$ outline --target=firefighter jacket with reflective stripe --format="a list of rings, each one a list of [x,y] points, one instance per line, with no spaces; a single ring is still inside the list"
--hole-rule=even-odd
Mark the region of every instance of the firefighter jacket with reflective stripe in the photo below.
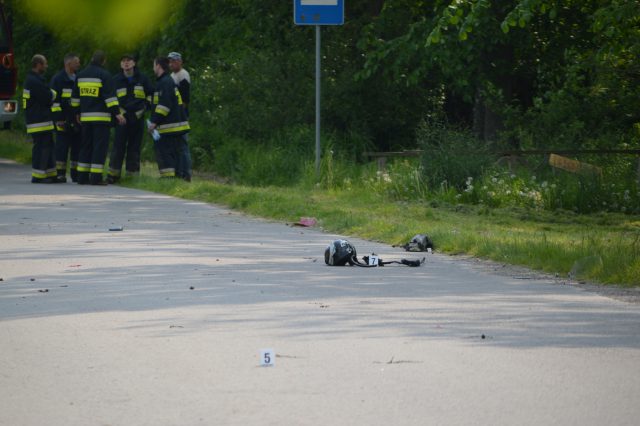
[[[112,117],[120,113],[118,100],[115,91],[111,74],[101,66],[91,64],[79,73],[78,73],[72,96],[73,99],[79,99],[79,103],[80,121],[84,123],[111,123]]]
[[[51,108],[56,95],[56,93],[48,87],[43,77],[32,71],[29,71],[26,77],[23,88],[23,109],[25,109],[26,127],[27,133],[35,133],[52,131],[54,127]]]
[[[76,112],[74,105],[80,102],[72,102],[72,95],[75,82],[75,75],[73,78],[68,75],[64,69],[59,72],[51,79],[50,86],[57,94],[51,109],[53,114],[53,119],[56,123],[56,130],[66,132],[70,131],[77,127],[75,116]],[[64,127],[58,126],[57,122],[65,122]]]
[[[130,77],[125,76],[123,72],[116,74],[113,79],[115,89],[119,104],[120,112],[124,115],[128,123],[141,119],[148,106],[151,102],[153,94],[153,87],[151,82],[147,76],[141,73],[135,68],[134,75]]]
[[[173,80],[168,74],[165,73],[158,78],[153,99],[152,112],[150,122],[157,124],[157,129],[160,134],[175,135],[181,135],[187,133],[190,129],[179,91]]]

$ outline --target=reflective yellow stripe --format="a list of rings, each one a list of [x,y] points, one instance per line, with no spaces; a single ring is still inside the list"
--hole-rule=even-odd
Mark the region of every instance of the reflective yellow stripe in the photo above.
[[[92,165],[85,163],[77,163],[77,171],[80,172],[89,172],[90,170],[90,166]]]
[[[56,96],[57,98],[57,93],[54,89],[50,89],[52,96],[52,101],[55,100]]]
[[[61,95],[62,98],[71,98],[72,94],[72,89],[64,88]]]
[[[117,89],[117,97],[122,97],[126,96],[127,92],[127,89],[125,88],[121,88]]]
[[[78,80],[78,87],[102,87],[102,83],[101,79],[95,78],[81,78],[79,79]]]
[[[92,164],[90,170],[91,173],[102,173],[104,169],[104,165],[102,164]]]
[[[61,109],[60,103],[54,103],[51,108],[52,113],[53,112],[57,112],[62,111],[62,107]]]
[[[70,103],[71,106],[74,107],[79,107],[80,105],[80,99],[76,98],[71,98]]]
[[[30,90],[28,89],[23,89],[22,101],[22,108],[25,109],[27,108],[27,104],[29,98],[30,100]]]
[[[111,122],[111,118],[97,117],[81,117],[80,121],[83,122]]]
[[[155,112],[164,116],[166,116],[170,113],[170,109],[168,107],[161,105],[157,105],[155,109]]]
[[[136,86],[136,87],[134,90],[134,96],[139,99],[145,99],[145,93],[142,87],[138,88],[140,86]]]
[[[119,103],[116,97],[113,97],[105,99],[105,103],[108,108],[119,105]]]
[[[81,113],[80,121],[83,122],[110,122],[111,120],[111,114],[109,113],[105,113],[95,112],[93,113]]]
[[[191,129],[190,128],[189,123],[185,121],[186,122],[173,123],[165,124],[157,127],[159,133],[162,134],[177,132]]]
[[[184,126],[170,128],[168,129],[159,130],[157,131],[161,134],[165,134],[178,132],[183,131],[190,130],[190,128],[188,124]]]
[[[43,179],[47,177],[47,172],[43,170],[40,170],[32,169],[32,177],[36,178]]]
[[[49,122],[45,122],[29,124],[26,126],[28,134],[33,133],[49,131],[51,131],[55,128],[52,121],[47,121]]]

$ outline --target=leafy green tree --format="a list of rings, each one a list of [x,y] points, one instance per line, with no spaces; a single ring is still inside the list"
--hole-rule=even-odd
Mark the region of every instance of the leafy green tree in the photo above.
[[[380,19],[367,26],[363,39],[364,49],[370,51],[362,76],[366,77],[381,70],[393,78],[404,78],[408,85],[421,86],[435,79],[443,88],[444,104],[470,105],[466,119],[483,139],[494,139],[509,118],[511,127],[533,117],[523,114],[533,108],[544,115],[557,107],[557,103],[572,104],[575,108],[565,111],[573,116],[570,125],[581,127],[586,131],[573,134],[570,142],[574,144],[594,127],[604,124],[612,129],[624,125],[623,131],[637,121],[637,100],[632,99],[638,77],[636,61],[638,50],[638,23],[637,2],[632,0],[606,1],[570,1],[514,0],[499,2],[487,0],[455,0],[428,2],[406,2],[406,7],[385,4]],[[627,111],[628,122],[616,119],[616,100],[622,104],[617,107]],[[583,112],[581,104],[595,101],[596,107]],[[560,126],[570,117],[558,116],[555,125]],[[389,29],[388,22],[394,22],[393,29]],[[549,142],[547,135],[539,140]],[[594,120],[596,114],[602,116]]]

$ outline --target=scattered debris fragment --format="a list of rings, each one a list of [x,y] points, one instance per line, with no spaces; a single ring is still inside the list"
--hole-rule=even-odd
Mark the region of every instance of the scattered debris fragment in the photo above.
[[[372,363],[377,364],[389,364],[387,365],[396,364],[418,364],[423,363],[423,361],[403,360],[394,360],[394,356],[392,356],[390,360],[385,362],[375,361]]]
[[[125,226],[116,226],[115,227],[111,227],[110,226],[109,231],[123,231],[124,227]]]
[[[314,217],[301,217],[299,221],[292,224],[295,226],[310,227],[314,227],[317,223],[317,219]]]
[[[47,293],[50,291],[47,289],[39,289],[38,292],[43,293]]]
[[[194,290],[195,287],[194,286],[190,286],[189,288],[190,290]]]

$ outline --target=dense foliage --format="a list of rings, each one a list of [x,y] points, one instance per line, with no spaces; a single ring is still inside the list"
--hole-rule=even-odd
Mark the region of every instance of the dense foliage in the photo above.
[[[483,202],[482,196],[468,196],[467,178],[491,180],[500,170],[490,153],[506,149],[559,148],[640,148],[640,17],[637,0],[429,0],[346,0],[346,25],[322,29],[324,182],[338,183],[358,178],[354,175],[336,179],[338,161],[350,165],[363,162],[362,151],[423,148],[428,154],[422,163],[422,182],[432,193],[456,188],[462,201]],[[225,0],[186,0],[174,3],[172,12],[156,32],[136,44],[142,70],[149,74],[152,57],[175,50],[182,51],[193,81],[191,146],[197,166],[245,183],[286,185],[303,180],[312,172],[314,109],[314,28],[294,26],[291,1]],[[118,38],[96,46],[96,39],[63,37],[38,22],[14,0],[15,39],[23,72],[31,55],[38,51],[58,62],[66,50],[79,51],[85,59],[97,46],[109,50],[113,57],[133,47]],[[640,200],[637,183],[638,159],[632,156],[592,156],[578,158],[604,167],[603,181],[593,184],[603,195],[602,185],[619,185],[623,194],[632,194],[631,211],[638,211]],[[527,158],[526,173],[539,178],[551,173],[543,158]],[[558,203],[563,207],[585,212],[600,209],[589,202],[574,204]],[[563,185],[577,188],[583,177],[562,175]]]

